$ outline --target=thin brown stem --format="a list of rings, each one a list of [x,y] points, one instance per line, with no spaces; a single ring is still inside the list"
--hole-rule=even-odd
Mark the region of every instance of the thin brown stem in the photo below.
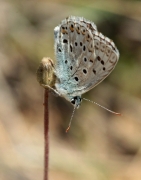
[[[48,100],[49,96],[48,89],[45,89],[44,96],[44,180],[48,180],[48,170],[49,154],[49,113]]]

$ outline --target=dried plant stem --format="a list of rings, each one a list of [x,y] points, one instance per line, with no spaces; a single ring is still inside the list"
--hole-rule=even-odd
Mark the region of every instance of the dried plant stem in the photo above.
[[[49,154],[49,113],[48,100],[49,96],[48,89],[45,89],[44,94],[44,180],[48,180],[48,170]]]

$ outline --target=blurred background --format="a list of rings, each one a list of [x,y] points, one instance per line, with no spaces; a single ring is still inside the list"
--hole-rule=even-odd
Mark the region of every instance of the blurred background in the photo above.
[[[36,70],[43,56],[48,56],[55,60],[54,49],[54,39],[53,30],[63,19],[70,15],[78,16],[82,16],[94,22],[97,26],[99,31],[114,41],[120,52],[120,59],[114,71],[99,85],[89,92],[82,96],[94,101],[114,111],[122,113],[121,117],[114,115],[95,105],[85,101],[84,100],[81,106],[75,113],[70,131],[66,134],[65,131],[68,125],[73,109],[72,105],[64,99],[50,94],[49,104],[50,114],[50,129],[49,180],[105,180],[141,180],[141,79],[141,1],[133,0],[126,1],[122,0],[101,0],[97,1],[91,0],[73,0],[69,1],[63,0],[20,0],[0,0],[0,180],[36,180],[43,179],[43,158],[44,154],[43,123],[43,98],[44,90],[38,83],[36,79]]]

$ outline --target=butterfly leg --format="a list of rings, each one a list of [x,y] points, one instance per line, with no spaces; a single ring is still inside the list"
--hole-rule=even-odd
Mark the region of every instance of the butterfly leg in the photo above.
[[[59,96],[61,96],[61,94],[56,90],[48,85],[44,84],[41,84],[41,86],[44,86],[42,87],[47,88],[51,90],[56,94]]]

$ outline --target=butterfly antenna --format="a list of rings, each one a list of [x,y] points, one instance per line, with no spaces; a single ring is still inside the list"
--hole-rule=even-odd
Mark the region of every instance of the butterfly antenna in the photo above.
[[[68,132],[71,126],[72,118],[73,120],[74,113],[76,109],[76,107],[75,105],[70,119],[70,120],[69,124],[66,130],[66,134]]]
[[[85,98],[81,98],[83,99],[97,105],[102,108],[116,115],[122,116],[121,115],[121,113],[118,113],[108,109],[101,105],[95,102]]]

